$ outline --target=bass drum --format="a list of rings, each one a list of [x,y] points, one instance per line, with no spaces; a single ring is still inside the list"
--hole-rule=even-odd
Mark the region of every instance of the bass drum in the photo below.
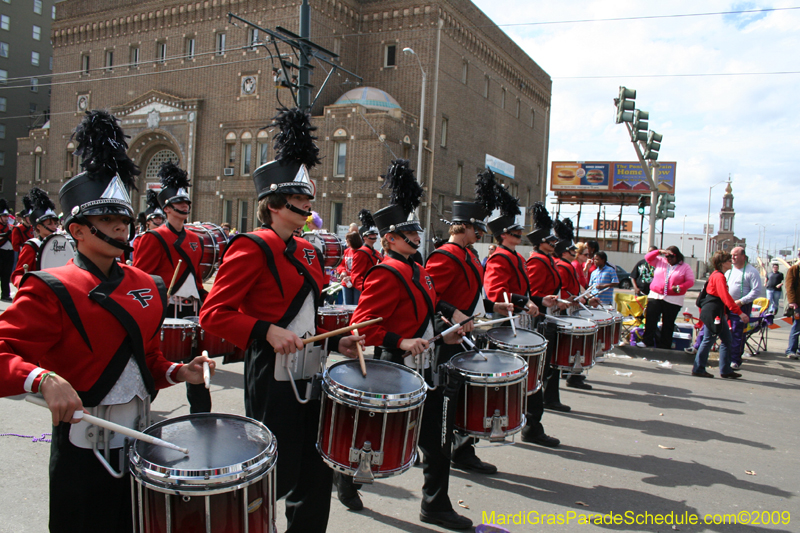
[[[206,222],[201,223],[185,224],[186,229],[195,233],[199,236],[203,247],[203,254],[200,266],[200,274],[204,282],[209,280],[216,271],[221,262],[229,240],[222,228],[212,223]]]
[[[313,245],[319,252],[321,257],[320,259],[324,267],[333,268],[337,267],[342,261],[344,252],[344,246],[337,236],[321,229],[311,232],[307,232],[303,234],[303,238]]]
[[[75,254],[75,248],[71,238],[63,234],[53,233],[43,240],[37,252],[36,259],[37,270],[41,270],[63,266],[67,264],[69,260],[73,258]]]

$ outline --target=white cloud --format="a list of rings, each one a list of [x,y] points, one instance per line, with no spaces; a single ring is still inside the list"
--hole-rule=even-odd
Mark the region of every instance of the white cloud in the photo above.
[[[660,159],[677,162],[677,218],[666,222],[667,232],[680,232],[686,214],[686,232],[701,232],[707,216],[709,187],[731,175],[733,182],[736,233],[755,247],[758,231],[755,224],[776,223],[769,227],[768,238],[781,247],[794,239],[795,225],[788,216],[800,191],[800,180],[795,179],[797,157],[794,151],[800,142],[796,116],[800,115],[800,103],[796,96],[800,74],[741,76],[667,77],[632,77],[638,75],[800,71],[794,52],[800,48],[800,9],[751,14],[558,24],[501,26],[518,23],[710,12],[793,6],[783,1],[766,7],[752,2],[736,3],[715,0],[701,3],[679,0],[666,3],[600,0],[553,2],[522,0],[472,0],[553,78],[549,160],[635,160],[635,155],[624,126],[613,124],[613,101],[620,85],[637,89],[637,108],[650,111],[650,127],[665,136]],[[724,186],[717,186],[712,193],[711,221],[717,224]],[[608,79],[568,79],[579,76],[616,76]]]

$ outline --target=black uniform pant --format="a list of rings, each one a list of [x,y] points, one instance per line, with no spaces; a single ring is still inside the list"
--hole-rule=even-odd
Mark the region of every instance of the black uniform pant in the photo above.
[[[14,250],[0,250],[0,298],[5,299],[10,299],[10,281],[14,265]]]
[[[191,414],[211,412],[212,404],[210,390],[206,389],[204,384],[192,384],[187,382],[185,385]],[[197,316],[193,306],[189,305],[177,306],[171,304],[168,306],[167,317],[183,318],[189,316]],[[192,358],[200,354],[195,352],[193,347]]]
[[[129,533],[133,529],[130,473],[126,474],[121,480],[110,475],[94,455],[92,450],[75,447],[69,440],[70,424],[62,423],[53,428],[50,461],[50,485],[49,489],[50,509],[49,526],[51,533]],[[124,456],[124,449],[113,450],[109,462],[115,469],[119,469],[120,454]],[[123,457],[125,467],[127,471],[127,458]]]
[[[330,509],[332,481],[332,470],[323,461],[316,448],[316,443],[321,403],[318,399],[302,405],[297,401],[289,382],[274,380],[275,354],[266,341],[253,342],[247,352],[245,360],[245,399],[246,415],[264,423],[276,437],[278,445],[278,456],[276,469],[277,498],[286,497],[287,533],[322,533],[326,531]],[[307,381],[299,381],[297,386],[301,396],[305,394]]]

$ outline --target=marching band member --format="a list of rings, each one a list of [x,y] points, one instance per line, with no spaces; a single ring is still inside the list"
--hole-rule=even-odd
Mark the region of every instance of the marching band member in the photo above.
[[[487,298],[494,301],[502,300],[507,293],[517,313],[525,309],[530,317],[535,317],[547,307],[553,307],[556,303],[555,296],[532,295],[524,258],[516,251],[516,247],[521,243],[523,227],[516,222],[515,218],[520,212],[517,199],[510,195],[503,186],[497,185],[497,193],[500,198],[500,214],[489,220],[487,224],[498,245],[495,252],[487,259],[484,283]],[[542,412],[542,389],[528,397],[526,417],[527,422],[521,433],[522,441],[554,448],[560,444],[559,440],[546,434],[541,423]]]
[[[22,247],[28,240],[34,237],[34,227],[29,218],[32,207],[30,198],[23,196],[23,202],[24,208],[18,215],[18,225],[13,227],[11,237],[12,245],[15,255],[15,259],[18,257]]]
[[[18,288],[27,268],[27,272],[38,270],[36,257],[43,239],[56,232],[58,215],[54,212],[55,205],[44,190],[33,187],[26,198],[32,203],[28,216],[37,235],[25,242],[20,251],[17,266],[12,275],[12,283]]]
[[[136,418],[147,419],[149,395],[179,381],[203,382],[203,361],[213,370],[215,362],[201,356],[185,366],[166,361],[159,348],[158,334],[166,305],[165,287],[160,279],[116,261],[126,247],[133,211],[126,189],[139,171],[125,153],[128,144],[114,117],[103,111],[91,111],[75,132],[84,172],[65,183],[60,192],[60,202],[66,213],[65,226],[77,244],[77,255],[65,266],[24,276],[17,298],[0,319],[0,397],[25,393],[41,393],[52,412],[53,432],[50,460],[50,532],[100,532],[132,530],[131,483],[127,473],[122,437],[101,441],[108,464],[99,461],[85,435],[89,425],[73,416],[76,411],[88,411],[102,417],[107,413],[127,412],[122,403],[133,407],[135,418],[110,416],[113,421],[134,427]],[[119,470],[120,479],[113,477],[106,469]],[[35,317],[47,317],[47,328]]]
[[[158,195],[158,201],[167,219],[166,223],[141,235],[137,240],[137,245],[134,252],[133,265],[148,273],[160,276],[168,285],[169,306],[167,317],[180,318],[199,315],[198,311],[207,293],[203,287],[199,269],[203,253],[202,242],[197,234],[184,228],[185,223],[189,216],[191,208],[191,202],[188,191],[190,183],[186,172],[170,160],[162,164],[159,174],[162,188]],[[191,413],[210,412],[212,406],[210,392],[203,384],[197,385],[187,383],[187,396]]]
[[[353,265],[351,271],[351,279],[353,284],[355,296],[355,304],[359,303],[359,297],[362,290],[365,277],[367,273],[372,267],[381,262],[382,258],[381,254],[373,248],[378,238],[378,230],[375,226],[375,222],[370,211],[363,208],[359,213],[359,219],[363,222],[359,231],[364,242],[363,246],[356,251],[353,256]]]
[[[562,281],[561,299],[568,301],[573,301],[573,309],[578,303],[587,304],[585,297],[577,301],[573,298],[583,293],[584,288],[580,284],[577,272],[572,263],[577,257],[577,248],[574,244],[574,227],[570,218],[562,220],[556,220],[553,224],[554,232],[559,239],[554,248],[553,256],[556,268]],[[564,371],[568,374],[566,381],[568,387],[577,388],[591,391],[593,387],[585,382],[586,376]],[[596,306],[599,302],[594,297],[589,303]]]
[[[503,299],[494,302],[483,298],[483,280],[484,270],[479,259],[471,250],[471,245],[479,241],[487,229],[484,219],[495,208],[495,191],[496,183],[492,171],[487,169],[480,174],[476,186],[476,202],[455,201],[452,206],[453,222],[444,221],[449,225],[450,240],[429,254],[425,267],[433,280],[438,298],[453,305],[466,316],[483,315],[488,311],[506,315],[513,310],[513,304],[503,303]],[[452,464],[459,469],[473,471],[484,474],[493,474],[497,472],[496,466],[482,461],[476,456],[474,448],[475,439],[456,431],[453,440]],[[444,345],[436,346],[437,357],[440,362],[445,362],[464,350],[460,345]],[[467,324],[465,331],[471,330],[471,324]]]
[[[553,232],[553,222],[546,208],[542,202],[536,202],[533,206],[533,222],[534,230],[526,236],[534,247],[527,261],[527,270],[532,294],[540,296],[554,295],[558,299],[562,288],[562,281],[552,255],[554,251],[558,238]],[[554,365],[553,355],[555,347],[555,339],[551,330],[553,324],[545,324],[545,335],[548,341],[548,355],[543,374],[542,396],[543,408],[565,412],[570,412],[570,407],[560,403],[559,385],[560,373]],[[529,401],[529,411],[541,418],[540,407],[538,403],[539,394],[533,402]],[[559,302],[556,307],[560,310],[566,309],[569,305]]]
[[[245,403],[246,415],[262,422],[274,433],[278,443],[277,476],[277,498],[286,497],[286,513],[289,533],[316,533],[326,531],[331,501],[332,470],[324,463],[315,446],[320,415],[320,399],[312,399],[303,405],[296,397],[290,383],[281,376],[278,360],[284,356],[305,349],[301,337],[315,332],[316,312],[322,300],[323,267],[319,253],[308,241],[294,235],[295,230],[302,227],[310,211],[315,192],[306,170],[320,161],[308,115],[295,108],[282,110],[275,118],[280,130],[276,136],[277,158],[255,170],[253,177],[258,198],[258,216],[263,226],[250,233],[237,235],[230,241],[212,289],[200,315],[201,326],[210,333],[223,336],[245,351]],[[356,356],[355,345],[362,337],[329,338],[328,347],[351,357]],[[305,392],[308,380],[299,380],[297,389]],[[292,143],[290,139],[305,139],[307,143]]]
[[[353,284],[352,277],[353,260],[355,252],[363,245],[363,241],[358,231],[352,231],[347,233],[345,238],[346,244],[341,264],[336,268],[343,287],[344,304],[349,305],[357,305],[357,299],[355,296],[355,288]]]
[[[360,301],[352,319],[353,323],[383,316],[384,322],[362,328],[368,345],[383,347],[382,359],[402,364],[407,353],[409,359],[417,358],[421,361],[430,355],[428,339],[434,336],[434,312],[440,312],[449,320],[460,322],[467,318],[453,306],[440,300],[437,295],[430,274],[412,259],[419,246],[421,228],[417,220],[411,217],[423,191],[416,181],[407,160],[393,160],[385,179],[385,185],[392,189],[391,204],[374,213],[374,221],[380,233],[386,254],[382,262],[370,270],[366,277]],[[420,516],[421,521],[453,529],[467,529],[472,527],[472,520],[455,513],[448,495],[450,464],[450,437],[453,433],[450,416],[443,419],[445,385],[434,383],[438,362],[434,360],[428,365],[417,365],[429,385],[435,387],[427,392],[421,423],[419,446],[423,453],[423,467],[424,479]],[[459,342],[462,332],[448,335],[445,342]],[[352,478],[340,476],[340,483],[352,483]],[[456,402],[449,402],[449,410],[454,408]]]
[[[139,239],[145,232],[154,230],[163,225],[165,217],[165,215],[158,202],[158,193],[152,189],[148,189],[146,197],[147,208],[144,212],[140,212],[141,222],[140,231],[134,238],[131,244],[133,248],[132,257],[135,253],[139,246]]]
[[[11,240],[13,225],[9,224],[9,217],[11,214],[8,209],[8,205],[5,198],[0,198],[0,301],[11,302],[10,287],[10,281],[14,266],[14,252]]]

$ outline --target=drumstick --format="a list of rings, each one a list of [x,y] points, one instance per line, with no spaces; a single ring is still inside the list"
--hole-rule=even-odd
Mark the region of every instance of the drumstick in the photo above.
[[[477,314],[458,323],[453,325],[439,334],[426,341],[429,343],[433,343],[455,331],[470,321],[476,318],[478,316]]]
[[[357,342],[356,345],[357,352],[360,365],[363,377],[366,377],[367,373],[366,368],[364,357],[360,342]],[[353,336],[359,336],[358,330],[353,328]]]
[[[510,320],[513,320],[518,317],[515,315],[511,315],[513,316],[500,318],[498,319],[488,320],[481,322],[477,323],[477,325],[482,327],[484,326],[496,324],[506,322]]]
[[[132,429],[88,414],[81,411],[75,411],[73,418],[81,418],[89,423],[120,434],[158,446],[165,447],[189,455],[188,448],[183,448],[163,440]],[[43,397],[28,394],[25,399],[29,402],[40,407],[49,408]]]
[[[466,343],[468,346],[484,359],[484,361],[488,361],[488,358],[483,354],[481,350],[478,350],[475,344],[468,337],[464,336],[462,336],[462,342]]]
[[[515,337],[517,336],[516,327],[513,320],[511,322],[511,326],[514,338]],[[505,303],[508,304],[510,303],[508,295],[509,294],[505,292],[503,293],[504,297]],[[509,316],[512,316],[513,312],[513,310],[509,310],[508,312]]]
[[[173,287],[177,278],[180,267],[182,263],[182,259],[179,259],[178,263],[174,272],[174,274],[169,287],[167,294],[169,297],[172,293]]]
[[[367,321],[356,324],[352,324],[348,326],[304,339],[302,340],[305,345],[337,335],[350,332],[358,328],[375,324],[382,321],[384,317],[379,317]]]
[[[211,378],[209,365],[207,361],[203,361],[203,377],[206,390],[210,388],[210,382]],[[208,351],[204,350],[201,355],[208,357]]]

